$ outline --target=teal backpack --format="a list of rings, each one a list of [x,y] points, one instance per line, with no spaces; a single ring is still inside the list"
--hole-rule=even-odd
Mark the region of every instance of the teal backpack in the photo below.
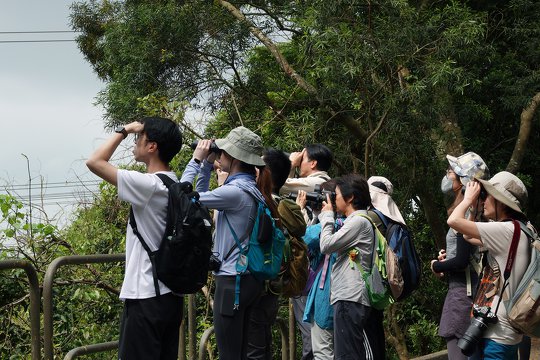
[[[241,275],[247,271],[260,281],[271,280],[277,277],[281,268],[285,238],[283,231],[277,226],[268,206],[248,191],[244,190],[247,193],[257,202],[257,209],[256,214],[253,220],[253,227],[249,235],[248,243],[242,247],[242,240],[238,238],[227,218],[225,214],[225,219],[235,240],[235,247],[239,247],[240,253],[236,265],[237,276],[236,277],[234,310],[239,309],[240,286]]]

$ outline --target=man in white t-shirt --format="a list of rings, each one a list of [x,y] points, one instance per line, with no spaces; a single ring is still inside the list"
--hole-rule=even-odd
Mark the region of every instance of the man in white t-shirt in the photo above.
[[[147,117],[138,122],[133,122],[115,130],[115,133],[90,156],[86,163],[89,169],[99,177],[117,187],[119,199],[130,203],[138,229],[151,251],[157,250],[161,242],[165,229],[168,198],[168,189],[156,174],[162,173],[177,181],[176,174],[170,170],[169,163],[180,150],[182,143],[182,136],[177,124],[168,119],[156,117]],[[134,233],[132,227],[128,224],[126,234],[126,259],[124,279],[119,297],[124,301],[124,309],[121,321],[119,348],[119,359],[177,359],[179,330],[183,311],[183,298],[175,294],[157,279],[155,284],[150,260],[140,241]],[[135,134],[134,159],[146,165],[147,173],[120,169],[108,162],[116,149],[129,134]],[[155,294],[158,287],[159,295]]]

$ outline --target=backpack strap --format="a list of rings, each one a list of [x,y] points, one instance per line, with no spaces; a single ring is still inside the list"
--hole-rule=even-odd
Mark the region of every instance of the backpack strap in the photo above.
[[[235,283],[235,298],[233,310],[239,310],[240,285],[241,279],[241,274],[247,270],[247,258],[245,255],[249,246],[249,242],[245,247],[242,247],[242,243],[251,233],[253,229],[255,221],[255,216],[250,216],[249,222],[246,231],[243,236],[239,239],[231,225],[225,212],[223,212],[223,217],[224,217],[231,232],[235,241],[235,243],[231,248],[224,258],[223,261],[229,258],[233,251],[237,246],[240,250],[240,254],[237,261],[236,267],[237,273]],[[258,201],[253,195],[246,190],[242,189],[245,192],[251,195],[256,200],[256,204],[255,211],[257,211]]]
[[[156,296],[160,296],[159,283],[158,284],[157,272],[155,264],[155,254],[151,251],[149,247],[138,230],[134,215],[133,209],[134,208],[130,207],[130,218],[129,222],[132,228],[133,232],[137,237],[141,243],[144,249],[147,253],[151,263],[153,280]]]
[[[520,237],[521,227],[519,222],[515,220],[511,220],[514,225],[514,230],[512,239],[508,254],[506,265],[503,273],[504,281],[503,285],[497,306],[495,310],[495,314],[496,314],[502,299],[504,291],[509,284],[509,279],[515,258],[516,257],[517,249]]]
[[[377,215],[383,223],[386,229],[387,227],[388,229],[388,220],[384,214],[379,210],[375,208],[373,208],[369,210],[371,210],[375,213],[377,214]]]
[[[370,223],[372,225],[373,233],[373,246],[371,260],[370,266],[368,270],[369,272],[372,269],[375,259],[377,243],[376,227],[372,220],[367,215],[361,214],[356,215],[367,219]],[[363,276],[364,270],[362,269],[361,262],[358,267]],[[350,262],[354,262],[351,258],[349,253],[349,260]],[[354,249],[357,251],[359,250]]]
[[[153,280],[156,296],[160,296],[159,284],[157,274],[157,268],[155,262],[155,254],[151,250],[147,244],[138,230],[132,206],[130,208],[129,222],[132,228],[134,234],[136,235],[144,249],[147,253],[151,263]],[[168,188],[176,182],[168,176],[164,174],[159,173],[155,174],[164,184]]]

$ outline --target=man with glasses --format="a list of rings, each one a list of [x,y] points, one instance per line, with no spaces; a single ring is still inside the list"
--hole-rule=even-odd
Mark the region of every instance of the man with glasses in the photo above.
[[[133,122],[117,129],[114,134],[91,155],[86,163],[89,169],[99,177],[117,187],[119,199],[129,202],[140,233],[152,251],[158,249],[165,231],[168,196],[168,189],[156,174],[161,172],[177,182],[176,174],[170,170],[169,163],[182,147],[182,137],[178,125],[171,120],[157,117],[147,117],[138,122]],[[178,350],[179,328],[182,319],[183,305],[182,297],[175,295],[163,284],[159,282],[160,295],[156,296],[151,263],[147,253],[128,223],[126,234],[126,259],[124,279],[119,297],[124,301],[124,309],[121,321],[119,352],[119,359],[176,359]],[[128,134],[135,134],[135,144],[133,150],[135,160],[146,165],[146,173],[131,170],[119,169],[109,162],[113,154],[122,141],[127,138]]]

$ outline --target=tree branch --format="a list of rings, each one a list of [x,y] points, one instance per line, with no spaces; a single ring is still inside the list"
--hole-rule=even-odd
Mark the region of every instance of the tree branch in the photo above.
[[[227,1],[223,0],[217,1],[232,14],[236,18],[247,25],[251,33],[265,45],[274,57],[284,72],[296,82],[298,86],[311,95],[318,97],[318,93],[315,87],[308,83],[303,77],[298,74],[281,53],[275,44],[257,27],[248,19],[244,15],[239,9]]]
[[[534,96],[529,104],[522,112],[520,118],[521,119],[519,132],[511,158],[505,170],[512,173],[519,171],[527,146],[531,131],[532,125],[532,121],[540,103],[540,92]]]

